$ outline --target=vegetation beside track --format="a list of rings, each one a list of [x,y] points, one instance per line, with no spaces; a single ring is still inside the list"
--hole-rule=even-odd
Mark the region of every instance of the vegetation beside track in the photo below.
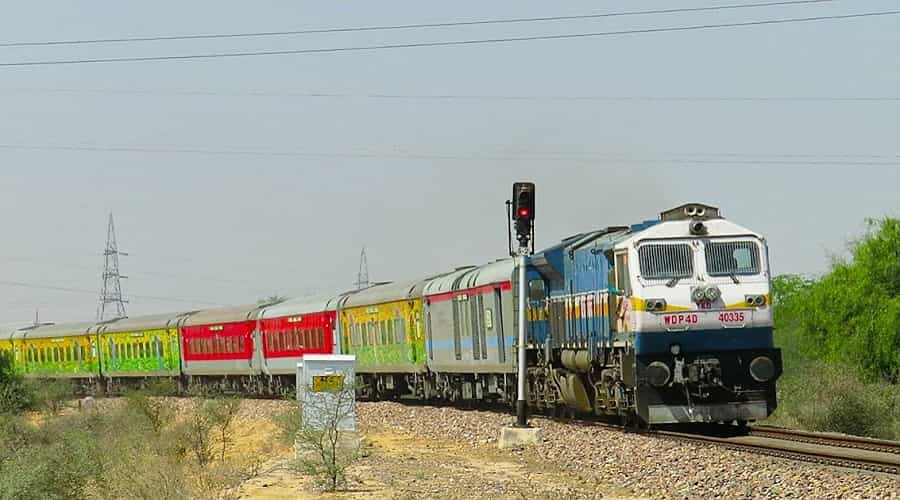
[[[87,498],[135,498],[154,499],[187,498],[227,498],[231,490],[260,471],[266,453],[235,446],[237,416],[240,400],[231,397],[211,395],[189,398],[163,398],[156,395],[170,393],[172,388],[161,382],[143,390],[130,392],[125,398],[106,400],[81,400],[83,408],[73,408],[72,389],[63,382],[25,383],[7,374],[0,384],[0,388],[17,387],[17,398],[0,410],[0,499]]]
[[[817,278],[788,275],[776,277],[773,282],[776,345],[783,351],[785,373],[780,380],[778,390],[779,410],[767,423],[816,431],[828,431],[900,440],[900,221],[894,217],[868,221],[868,230],[862,237],[850,244],[851,257],[847,259],[834,258],[829,272]]]

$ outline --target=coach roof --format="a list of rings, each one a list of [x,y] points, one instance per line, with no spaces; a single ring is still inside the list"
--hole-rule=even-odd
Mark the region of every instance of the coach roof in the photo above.
[[[336,310],[337,296],[327,296],[305,297],[292,299],[265,307],[259,314],[260,319],[269,319],[294,315],[297,314],[304,314]]]
[[[366,305],[371,305],[397,301],[414,299],[422,296],[422,290],[427,282],[427,280],[416,280],[376,285],[359,291],[348,296],[343,307],[356,307]]]
[[[97,324],[94,322],[74,322],[69,323],[41,325],[33,328],[20,330],[22,332],[25,339],[51,338],[86,335],[91,328]]]
[[[255,320],[260,310],[265,305],[259,304],[247,304],[245,305],[215,308],[199,311],[189,316],[184,323],[185,326],[200,325]]]
[[[193,313],[191,312],[180,312],[178,313],[169,313],[132,317],[119,319],[115,321],[99,324],[91,331],[101,333],[124,332],[131,332],[172,328],[176,327],[179,320]]]

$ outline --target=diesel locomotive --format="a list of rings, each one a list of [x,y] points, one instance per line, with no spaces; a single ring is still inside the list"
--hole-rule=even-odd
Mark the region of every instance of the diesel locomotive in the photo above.
[[[625,226],[612,226],[572,236],[527,258],[526,271],[526,397],[531,410],[604,415],[643,425],[700,422],[747,422],[767,418],[776,408],[775,383],[781,373],[780,351],[773,345],[770,278],[765,238],[723,217],[716,207],[691,202],[661,213],[659,218]],[[358,392],[362,398],[514,404],[517,390],[518,272],[515,259],[504,258],[479,266],[466,266],[411,281],[379,284],[326,297],[118,319],[102,323],[40,324],[14,329],[0,337],[0,351],[11,358],[24,376],[71,378],[88,388],[114,390],[116,386],[166,376],[185,386],[204,384],[255,394],[276,394],[293,390],[295,366],[304,354],[338,353],[355,354]]]

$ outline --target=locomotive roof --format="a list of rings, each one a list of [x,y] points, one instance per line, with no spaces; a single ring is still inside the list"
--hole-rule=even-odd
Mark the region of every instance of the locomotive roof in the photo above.
[[[187,326],[211,324],[217,323],[232,322],[255,320],[260,310],[265,305],[259,304],[246,304],[244,305],[215,308],[198,311],[187,318],[183,325]]]
[[[332,295],[326,296],[304,297],[291,299],[277,304],[266,307],[258,314],[261,319],[268,319],[299,314],[328,311],[335,311],[338,297]]]
[[[689,238],[697,238],[690,233],[689,227],[693,220],[689,219],[662,222],[638,232],[633,233],[630,237],[619,242],[615,247],[619,248],[645,240],[658,239]],[[707,227],[707,233],[702,238],[750,236],[762,239],[761,235],[729,220],[721,218],[716,218],[702,221]]]
[[[364,289],[349,295],[344,303],[344,307],[354,307],[378,304],[397,301],[408,300],[421,297],[423,289],[428,281],[427,279],[414,280],[383,284]]]
[[[19,329],[13,336],[13,338],[23,339],[52,338],[85,335],[92,327],[96,325],[96,322],[74,322],[72,323],[51,324],[41,325],[31,328]]]
[[[178,321],[193,312],[181,312],[177,313],[167,313],[124,318],[115,321],[98,324],[92,329],[92,332],[101,333],[142,331],[147,330],[171,328],[176,326]]]

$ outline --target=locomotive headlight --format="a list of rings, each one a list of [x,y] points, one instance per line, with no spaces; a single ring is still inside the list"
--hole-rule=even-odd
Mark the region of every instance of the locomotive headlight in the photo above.
[[[646,299],[645,302],[646,310],[651,312],[658,311],[663,311],[666,307],[666,303],[665,299]]]
[[[752,378],[758,382],[769,382],[775,375],[775,366],[773,361],[769,357],[763,356],[759,356],[752,360],[749,366],[749,371]]]
[[[764,295],[745,295],[745,301],[748,306],[755,306],[757,307],[765,305],[766,299]]]
[[[706,300],[706,295],[704,287],[695,287],[691,292],[691,297],[694,302],[698,303],[702,302]]]
[[[658,361],[654,361],[647,366],[646,375],[648,382],[655,387],[662,387],[667,383],[671,375],[671,371],[665,363]]]
[[[706,288],[704,293],[706,300],[711,302],[717,300],[721,295],[720,289],[716,286],[711,286]]]

